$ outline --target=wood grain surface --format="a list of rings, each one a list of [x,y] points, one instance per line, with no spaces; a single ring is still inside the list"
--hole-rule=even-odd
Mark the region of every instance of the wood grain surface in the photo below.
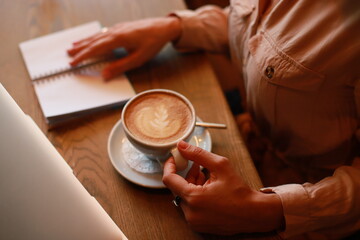
[[[0,28],[1,32],[0,57],[0,81],[27,115],[31,116],[71,167],[74,173],[90,194],[94,196],[129,239],[228,239],[251,238],[261,239],[270,237],[265,235],[244,235],[225,237],[196,233],[189,228],[180,209],[174,207],[171,202],[173,195],[167,189],[150,189],[138,186],[128,181],[118,174],[111,164],[107,151],[107,141],[111,130],[120,117],[121,109],[110,110],[93,115],[79,121],[48,132],[46,125],[18,47],[19,42],[98,19],[105,26],[110,26],[118,22],[157,16],[165,16],[172,10],[186,8],[181,0],[72,0],[1,0],[0,5]],[[195,107],[198,116],[204,121],[225,123],[229,126],[226,130],[210,129],[213,145],[213,152],[228,157],[236,170],[253,189],[261,188],[261,182],[245,147],[211,66],[203,53],[179,54],[168,44],[157,57],[140,68],[126,73],[137,92],[154,88],[163,88],[175,90],[188,97]]]

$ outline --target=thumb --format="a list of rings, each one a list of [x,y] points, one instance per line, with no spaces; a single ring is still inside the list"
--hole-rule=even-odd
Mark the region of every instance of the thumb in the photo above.
[[[129,55],[125,57],[115,61],[111,63],[106,67],[102,70],[102,75],[105,80],[108,80],[122,74],[127,71],[131,70],[140,66],[143,64],[143,60],[141,56],[137,53],[139,52],[134,52]]]
[[[225,172],[225,174],[228,170],[227,169],[229,165],[229,160],[226,158],[207,151],[201,148],[194,146],[183,141],[180,141],[177,146],[177,147],[179,151],[183,157],[196,163],[208,169],[213,172]]]

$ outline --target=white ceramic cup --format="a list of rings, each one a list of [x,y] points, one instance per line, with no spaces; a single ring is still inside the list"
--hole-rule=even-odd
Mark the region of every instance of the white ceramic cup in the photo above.
[[[171,90],[163,89],[154,89],[139,93],[129,100],[124,107],[122,111],[121,118],[123,125],[124,131],[127,138],[136,149],[137,149],[150,159],[157,160],[162,167],[164,163],[171,155],[174,157],[176,166],[178,171],[186,169],[188,165],[188,161],[180,155],[176,147],[177,143],[182,140],[189,141],[194,130],[196,121],[196,116],[194,108],[190,101],[185,97],[179,93]],[[169,94],[178,98],[184,102],[187,106],[190,111],[191,115],[191,120],[189,121],[187,126],[182,126],[187,129],[181,136],[168,142],[162,143],[153,142],[142,139],[138,136],[130,131],[125,118],[126,113],[129,108],[134,101],[138,101],[138,99],[150,94],[156,94],[161,93]],[[156,102],[153,106],[156,107]]]

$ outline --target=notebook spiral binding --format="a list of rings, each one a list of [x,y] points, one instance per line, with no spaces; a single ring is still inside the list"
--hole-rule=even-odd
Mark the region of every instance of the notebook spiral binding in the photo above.
[[[43,74],[37,75],[33,77],[33,82],[34,84],[38,84],[51,81],[54,80],[59,79],[65,76],[75,74],[85,74],[92,70],[96,70],[104,66],[108,61],[104,60],[99,60],[93,61],[95,60],[90,60],[78,66],[74,67],[66,67],[56,70],[50,71],[45,74]]]

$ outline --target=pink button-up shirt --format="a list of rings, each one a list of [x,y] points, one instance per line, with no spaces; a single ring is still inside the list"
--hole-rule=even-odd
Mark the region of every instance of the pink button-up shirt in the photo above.
[[[182,19],[183,33],[175,47],[182,50],[202,49],[213,52],[223,52],[230,50],[232,59],[243,79],[247,96],[248,110],[264,135],[270,140],[275,150],[287,164],[291,165],[307,178],[308,183],[282,185],[269,188],[281,197],[286,223],[286,229],[282,234],[285,238],[303,234],[315,239],[338,239],[360,229],[360,162],[359,157],[360,143],[360,2],[340,0],[318,1],[309,0],[295,1],[280,1],[273,3],[269,1],[232,0],[230,7],[224,10],[213,6],[204,7],[194,11],[180,11],[175,14]]]

